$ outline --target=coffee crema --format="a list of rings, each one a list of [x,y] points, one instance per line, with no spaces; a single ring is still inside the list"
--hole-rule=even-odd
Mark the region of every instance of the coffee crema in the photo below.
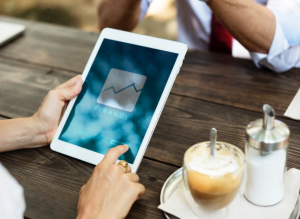
[[[244,161],[243,157],[238,155],[242,151],[237,151],[237,148],[233,148],[224,143],[220,142],[216,143],[215,157],[211,158],[210,151],[209,142],[204,142],[199,144],[198,144],[191,148],[186,152],[184,161],[186,169],[187,180],[190,192],[195,202],[207,210],[211,211],[221,209],[229,205],[235,197],[239,189],[243,175],[243,167]]]

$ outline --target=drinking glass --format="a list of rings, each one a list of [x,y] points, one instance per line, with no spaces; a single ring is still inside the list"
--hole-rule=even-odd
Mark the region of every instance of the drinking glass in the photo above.
[[[245,159],[244,153],[237,147],[231,144],[217,141],[215,145],[215,152],[214,157],[211,157],[210,146],[210,141],[206,142],[202,142],[192,146],[185,152],[183,170],[183,180],[184,192],[187,200],[192,209],[197,216],[202,219],[222,219],[228,215],[228,205],[231,204],[239,192],[244,173]]]

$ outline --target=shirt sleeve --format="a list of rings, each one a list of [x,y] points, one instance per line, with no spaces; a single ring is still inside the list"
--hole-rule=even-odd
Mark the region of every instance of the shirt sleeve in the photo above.
[[[142,0],[141,5],[141,11],[140,20],[142,20],[145,16],[150,5],[152,1],[153,0]]]
[[[26,207],[23,193],[23,189],[18,183],[0,163],[0,212],[1,218],[18,219],[24,219],[23,215],[25,211],[25,207]]]
[[[253,61],[258,68],[266,67],[278,73],[284,72],[294,67],[300,67],[300,7],[299,0],[292,1],[297,3],[293,6],[286,4],[291,8],[283,8],[286,2],[275,0],[266,6],[274,13],[276,20],[276,28],[275,33],[271,47],[268,54],[254,53],[255,52],[250,53]]]

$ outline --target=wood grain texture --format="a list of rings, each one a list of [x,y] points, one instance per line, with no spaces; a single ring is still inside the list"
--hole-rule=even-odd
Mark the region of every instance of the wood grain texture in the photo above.
[[[244,150],[245,140],[245,131],[246,127],[250,122],[263,117],[263,113],[260,113],[228,106],[221,105],[179,96],[170,95],[152,138],[146,153],[146,157],[154,158],[160,161],[176,165],[182,165],[184,152],[195,143],[209,140],[209,131],[214,126],[218,131],[218,140],[233,144]],[[279,118],[289,126],[291,131],[290,144],[288,163],[288,167],[300,169],[300,150],[299,146],[300,138],[300,129],[299,122],[283,118]]]
[[[54,66],[57,68],[67,69],[73,71],[82,72],[100,33],[94,33],[84,32],[77,29],[54,25],[27,21],[19,19],[1,16],[0,20],[23,24],[26,26],[26,30],[23,36],[0,48],[0,55],[41,65]]]
[[[250,110],[261,112],[263,104],[267,103],[273,106],[276,111],[277,115],[282,116],[289,105],[300,86],[300,69],[293,69],[286,73],[282,74],[277,74],[266,69],[257,69],[250,60],[236,59],[226,55],[200,52],[192,52],[188,52],[180,73],[177,78],[175,85],[172,90],[172,93],[208,101]]]
[[[210,128],[214,127],[218,129],[218,139],[238,146],[243,149],[244,147],[244,140],[245,128],[248,123],[258,118],[262,118],[263,114],[256,112],[218,104],[187,97],[171,94],[169,97],[145,155],[148,158],[178,166],[182,165],[183,155],[187,148],[196,143],[202,141],[207,141]],[[6,80],[1,81],[0,92],[9,96],[9,103],[7,106],[7,101],[0,101],[0,114],[5,116],[16,117],[25,117],[34,114],[48,91],[73,76],[73,73],[58,71],[53,71],[47,74],[40,67],[32,69],[22,63],[23,69],[30,69],[19,75],[23,76],[14,77],[19,70],[18,65],[15,61],[3,62],[0,57],[0,67],[6,63],[9,66],[16,66],[17,69],[11,69],[8,74],[0,71],[0,77]],[[300,131],[299,122],[283,118],[279,118],[290,126],[292,132],[289,165],[289,167],[296,167],[300,168],[300,161],[297,157],[300,152],[297,147],[300,140]],[[17,104],[19,100],[23,104]]]
[[[48,146],[43,148],[22,150],[0,154],[0,161],[18,181],[24,188],[27,206],[25,215],[30,218],[57,219],[74,219],[76,216],[76,209],[78,198],[78,193],[80,189],[86,182],[89,178],[93,170],[94,166],[51,151]],[[159,197],[160,191],[163,184],[170,174],[174,172],[177,168],[144,159],[138,172],[140,178],[140,182],[145,185],[146,189],[145,195],[135,203],[127,218],[133,218],[137,219],[144,218],[163,218],[162,212],[156,207],[160,204]]]
[[[0,58],[0,115],[5,115],[5,116],[14,118],[17,117],[24,117],[31,116],[37,110],[48,91],[54,88],[60,84],[77,75],[71,72],[57,71],[52,70],[49,68],[42,67],[38,67],[9,60]]]
[[[178,94],[212,102],[228,105],[260,112],[263,104],[268,103],[274,107],[278,115],[282,116],[294,96],[300,85],[300,69],[293,69],[284,74],[276,74],[266,69],[258,70],[250,60],[238,59],[225,55],[202,52],[190,51],[187,55],[180,73],[171,92]],[[27,26],[27,30],[24,36],[0,49],[0,55],[22,61],[49,67],[55,69],[64,69],[76,72],[81,73],[86,63],[96,41],[98,36],[98,33],[89,33],[71,28],[62,27],[10,18],[0,16],[0,20],[22,23]]]

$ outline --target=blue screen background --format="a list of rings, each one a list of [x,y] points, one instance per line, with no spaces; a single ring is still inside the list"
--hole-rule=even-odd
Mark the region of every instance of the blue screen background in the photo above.
[[[131,148],[123,155],[118,159],[126,159],[129,163],[133,163],[137,154],[161,96],[172,70],[177,58],[178,54],[116,41],[104,39],[85,81],[81,92],[78,96],[59,138],[61,140],[105,155],[110,148],[120,144],[127,144]],[[112,68],[143,75],[147,77],[145,84],[133,111],[129,112],[106,106],[97,103],[97,99],[108,75]]]

